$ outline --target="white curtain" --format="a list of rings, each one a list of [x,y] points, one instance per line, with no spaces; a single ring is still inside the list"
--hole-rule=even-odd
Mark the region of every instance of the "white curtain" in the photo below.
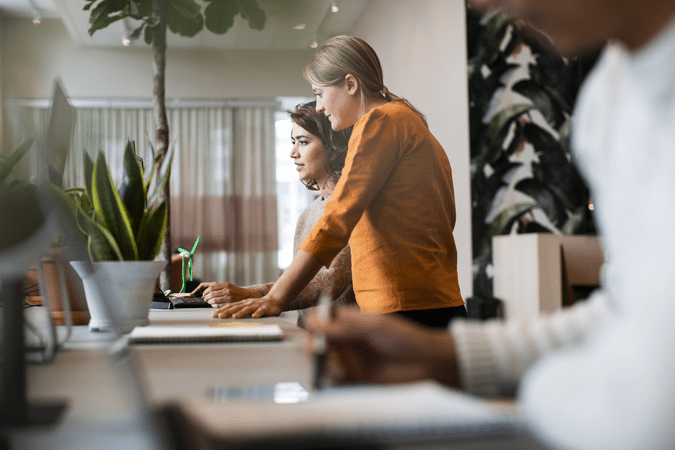
[[[278,107],[276,102],[207,101],[201,102],[182,102],[167,109],[170,131],[170,144],[175,146],[171,178],[171,213],[172,247],[192,248],[197,236],[201,236],[194,258],[194,276],[204,281],[229,281],[242,286],[272,281],[278,277],[277,258],[278,245],[275,167],[275,143],[274,114]],[[122,175],[122,155],[127,139],[136,140],[137,153],[147,162],[151,161],[147,144],[154,141],[154,121],[150,102],[75,100],[71,101],[76,109],[76,121],[71,148],[64,175],[64,186],[83,186],[83,152],[87,152],[95,159],[99,150],[104,153],[115,183],[119,183]],[[47,102],[27,102],[15,101],[5,109],[12,146],[16,147],[30,135],[43,136],[49,120]],[[36,167],[37,157],[32,151],[27,163]]]

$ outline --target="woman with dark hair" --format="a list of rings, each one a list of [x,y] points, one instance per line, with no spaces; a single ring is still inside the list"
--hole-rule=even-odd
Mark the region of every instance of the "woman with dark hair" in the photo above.
[[[299,106],[289,113],[292,123],[291,140],[293,145],[290,156],[294,161],[301,181],[311,190],[319,191],[321,195],[303,211],[297,222],[294,240],[294,252],[297,252],[299,246],[317,221],[323,214],[324,206],[330,198],[344,165],[351,128],[338,131],[333,131],[326,116],[317,112],[313,101]],[[320,295],[324,292],[340,304],[354,304],[354,295],[351,286],[351,258],[349,246],[344,246],[329,268],[324,268],[318,272],[306,287],[288,306],[286,310],[304,309],[316,305]],[[203,291],[203,298],[215,308],[246,299],[262,297],[270,291],[274,283],[242,287],[229,283],[204,282],[195,289],[194,294]],[[300,313],[299,324],[302,325],[303,314]]]

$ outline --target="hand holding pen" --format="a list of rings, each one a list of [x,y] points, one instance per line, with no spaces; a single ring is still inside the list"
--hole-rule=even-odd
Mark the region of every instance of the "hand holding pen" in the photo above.
[[[331,320],[324,319],[318,312],[307,317],[306,328],[313,335],[312,344],[319,338],[324,350],[316,365],[315,381],[321,386],[323,381],[319,376],[326,372],[331,380],[340,383],[391,383],[433,379],[452,387],[460,387],[459,373],[452,334],[445,330],[431,328],[420,325],[401,317],[386,315],[362,313],[359,308],[349,307],[341,307],[334,311]]]

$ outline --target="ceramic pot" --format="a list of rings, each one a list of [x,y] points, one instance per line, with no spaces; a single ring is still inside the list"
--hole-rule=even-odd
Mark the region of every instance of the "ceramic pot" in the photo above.
[[[72,261],[71,264],[82,280],[90,316],[89,327],[90,331],[107,331],[113,329],[113,322],[120,333],[128,333],[136,326],[147,325],[156,280],[160,272],[165,265],[166,261],[107,261],[93,263],[94,273],[90,272],[87,261]]]

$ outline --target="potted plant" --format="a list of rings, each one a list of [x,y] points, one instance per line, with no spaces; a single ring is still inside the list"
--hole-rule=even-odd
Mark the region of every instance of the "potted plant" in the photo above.
[[[202,13],[201,5],[205,3],[192,0],[135,0],[131,1],[109,0],[85,0],[84,11],[90,11],[89,21],[91,25],[88,31],[91,37],[96,32],[119,20],[131,20],[138,25],[129,37],[133,42],[142,36],[144,42],[151,46],[153,62],[153,110],[156,127],[155,135],[158,157],[162,160],[168,158],[169,140],[169,126],[166,112],[165,89],[165,76],[167,37],[167,31],[186,37],[194,37],[204,28],[216,34],[224,34],[235,25],[235,18],[237,14],[247,21],[251,29],[261,30],[265,27],[266,15],[255,0],[220,1],[207,1]],[[171,260],[171,246],[170,226],[165,236],[161,252],[164,259]],[[168,267],[160,279],[161,288],[165,290],[170,288],[171,271]],[[169,202],[170,196],[169,184],[162,192],[162,199]]]
[[[88,238],[88,250],[91,261],[72,261],[72,265],[83,280],[85,295],[91,317],[88,327],[93,331],[111,329],[114,320],[120,332],[128,332],[135,326],[146,325],[156,280],[166,261],[154,261],[159,252],[167,225],[167,201],[159,201],[160,193],[168,181],[170,174],[173,146],[158,171],[154,169],[157,162],[151,145],[152,164],[145,168],[145,174],[136,154],[133,142],[128,141],[123,155],[123,178],[118,188],[115,187],[104,156],[100,151],[95,163],[86,152],[84,157],[85,187],[71,189],[66,192],[75,208],[78,227]]]

